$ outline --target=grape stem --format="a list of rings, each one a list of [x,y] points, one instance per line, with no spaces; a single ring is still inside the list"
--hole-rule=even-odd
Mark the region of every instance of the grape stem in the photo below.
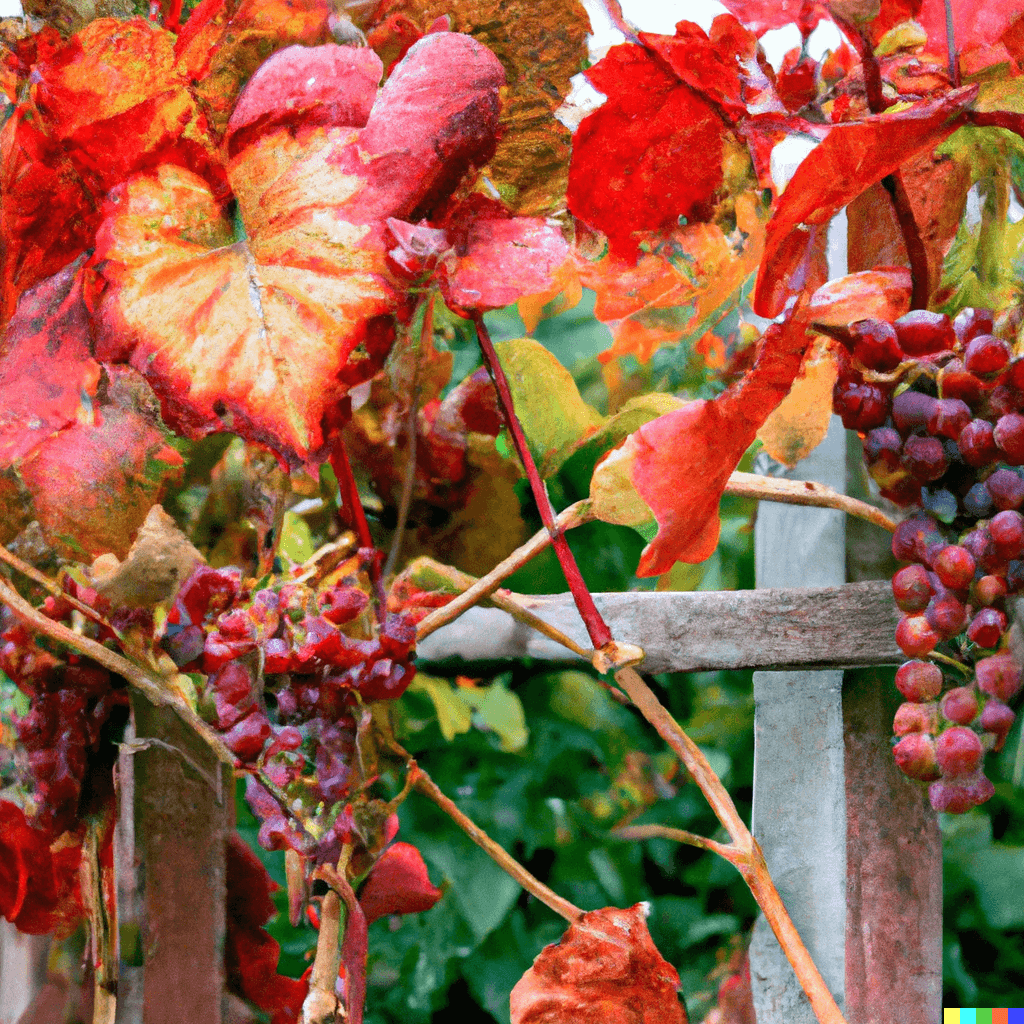
[[[731,798],[698,746],[691,740],[634,669],[628,666],[615,672],[615,680],[679,758],[697,783],[719,821],[729,834],[732,843],[725,846],[687,832],[685,841],[714,850],[731,863],[741,874],[775,934],[803,989],[820,1024],[845,1024],[844,1018],[791,920],[772,880],[760,847],[740,817]]]
[[[99,855],[101,824],[92,821],[88,827],[83,848],[81,879],[83,894],[89,919],[90,935],[90,951],[94,976],[94,996],[92,1024],[114,1024],[116,1014],[119,958],[116,906],[109,908],[104,898],[103,873]],[[110,891],[116,895],[116,885],[110,885]]]
[[[415,789],[430,799],[459,826],[462,831],[524,889],[570,923],[574,923],[584,912],[569,901],[560,896],[534,876],[458,808],[454,802],[444,794],[427,772],[419,766],[416,760],[391,736],[386,741],[393,752],[404,759]]]
[[[737,471],[730,474],[724,493],[768,501],[808,506],[833,508],[877,525],[891,533],[895,531],[897,524],[878,508],[865,502],[840,493],[825,485],[814,482],[771,477]]]
[[[422,640],[495,592],[503,580],[552,544],[552,533],[545,527],[517,549],[493,569],[455,597],[452,601],[427,615],[417,626],[417,642]],[[589,500],[583,500],[571,505],[560,513],[556,520],[556,528],[562,532],[595,520]]]
[[[332,1024],[337,1019],[338,1003],[335,988],[341,962],[341,898],[336,887],[332,886],[322,899],[319,930],[315,957],[310,975],[308,992],[303,1003],[300,1024]],[[350,844],[345,844],[342,849],[337,868],[333,877],[344,876],[351,853]]]

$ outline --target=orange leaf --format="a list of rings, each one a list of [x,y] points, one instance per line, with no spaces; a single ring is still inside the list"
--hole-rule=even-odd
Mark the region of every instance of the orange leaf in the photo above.
[[[679,978],[677,971],[663,959],[651,940],[645,921],[644,904],[638,904],[627,910],[605,908],[587,913],[569,927],[559,943],[545,947],[511,993],[511,1024],[687,1024],[687,1016],[678,998]]]
[[[696,564],[713,554],[720,532],[719,503],[729,476],[767,418],[789,391],[810,340],[803,319],[770,325],[761,339],[755,364],[746,377],[714,400],[697,400],[645,424],[628,437],[623,448],[632,459],[631,480],[659,523],[658,534],[642,553],[637,575],[652,576],[667,572],[677,560]]]

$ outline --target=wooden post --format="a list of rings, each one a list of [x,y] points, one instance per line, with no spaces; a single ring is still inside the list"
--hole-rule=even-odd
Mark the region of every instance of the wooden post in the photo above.
[[[233,791],[228,773],[190,729],[169,708],[157,708],[141,697],[132,697],[138,745],[153,737],[161,743],[135,753],[135,834],[141,881],[145,893],[143,1024],[221,1024],[224,991],[223,952],[225,925],[225,842]]]
[[[753,673],[755,706],[753,832],[763,848],[770,872],[794,923],[841,1009],[844,1003],[846,911],[846,823],[842,707],[842,671],[832,670]],[[758,587],[838,586],[845,582],[845,517],[838,511],[761,503],[755,529],[755,561]],[[758,1024],[814,1024],[816,1018],[775,937],[762,916],[756,923],[750,949],[751,981]],[[826,440],[788,475],[795,479],[814,479],[842,492],[845,488],[845,431],[835,417]],[[844,629],[842,620],[832,619],[832,632]]]

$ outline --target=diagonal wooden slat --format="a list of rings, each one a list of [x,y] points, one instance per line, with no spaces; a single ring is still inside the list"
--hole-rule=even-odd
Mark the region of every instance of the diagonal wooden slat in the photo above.
[[[753,591],[608,593],[595,595],[595,601],[616,639],[644,647],[646,658],[640,669],[645,672],[690,671],[745,668],[766,669],[823,668],[837,669],[901,663],[905,658],[895,643],[894,631],[899,619],[888,581],[872,581],[833,587],[807,588],[769,588]],[[578,661],[569,651],[494,608],[475,608],[426,638],[417,648],[420,663],[485,662],[527,657],[541,660]],[[527,608],[586,647],[589,641],[569,594],[525,598]]]

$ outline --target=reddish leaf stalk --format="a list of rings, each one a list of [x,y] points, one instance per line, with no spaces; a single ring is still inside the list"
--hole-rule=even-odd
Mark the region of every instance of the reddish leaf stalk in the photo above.
[[[530,452],[526,437],[514,411],[514,404],[509,384],[480,312],[474,312],[473,317],[481,350],[497,393],[505,421],[518,456],[523,465],[543,523],[551,537],[552,544],[575,602],[595,649],[600,650],[612,641],[611,632],[597,608],[581,574],[563,531],[558,523],[545,486]]]
[[[341,961],[345,968],[345,1000],[348,1024],[362,1024],[366,990],[366,962],[368,950],[368,926],[364,912],[350,884],[343,873],[331,879],[331,884],[335,886],[345,904],[347,912],[346,924],[341,954]]]
[[[350,518],[348,525],[353,526],[358,536],[360,548],[373,549],[374,545],[343,438],[339,432],[331,448],[330,463],[338,482],[342,502]],[[382,621],[385,613],[386,601],[380,563],[375,557],[370,564],[370,575],[374,590],[377,618]]]
[[[927,253],[903,181],[901,173],[898,171],[883,178],[881,183],[890,196],[907,251],[910,263],[912,286],[911,309],[923,309],[927,307],[931,291],[929,280]]]
[[[869,108],[872,113],[881,113],[889,106],[884,99],[880,66],[870,41],[856,25],[836,14],[835,10],[831,10],[833,19],[852,41],[860,56],[863,70],[866,95]]]

